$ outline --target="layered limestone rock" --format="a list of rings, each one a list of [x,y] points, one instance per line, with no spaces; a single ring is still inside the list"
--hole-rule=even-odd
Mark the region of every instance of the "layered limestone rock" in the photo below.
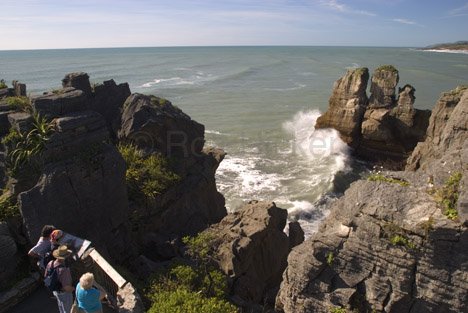
[[[443,93],[437,103],[430,117],[429,125],[425,141],[418,144],[411,156],[408,160],[406,168],[411,170],[415,170],[421,167],[426,169],[431,160],[438,159],[444,154],[446,154],[448,149],[458,150],[462,150],[466,138],[466,134],[468,127],[468,86],[460,86],[451,91]]]
[[[362,119],[367,105],[368,99],[366,94],[366,90],[369,77],[369,73],[367,68],[360,68],[358,69],[350,70],[341,78],[335,82],[331,96],[329,100],[329,107],[328,111],[318,118],[316,122],[315,128],[333,128],[339,131],[343,140],[351,146],[357,146],[361,128]]]
[[[230,277],[231,293],[241,298],[244,302],[262,303],[270,292],[276,294],[276,289],[281,280],[281,274],[286,267],[286,259],[290,249],[290,238],[283,232],[287,219],[287,211],[277,207],[274,203],[268,202],[251,201],[235,212],[228,215],[220,222],[206,230],[214,236],[216,260],[221,270]]]
[[[459,90],[443,95],[433,112],[429,129],[433,129],[419,151],[415,150],[411,159],[418,160],[419,169],[415,172],[385,172],[374,176],[373,180],[361,180],[352,184],[343,197],[332,204],[331,212],[316,234],[293,250],[288,258],[288,267],[285,272],[276,305],[279,312],[328,312],[339,308],[361,312],[463,312],[468,310],[467,296],[468,284],[468,238],[466,214],[468,206],[466,191],[468,171],[467,117],[468,107],[468,92]],[[458,217],[451,220],[447,215],[444,202],[440,195],[442,190],[460,173],[462,178],[457,187],[459,194],[456,206]]]
[[[395,89],[399,80],[399,73],[393,66],[387,65],[379,67],[375,70],[371,80],[371,95],[368,101],[365,89],[367,83],[368,75],[361,74],[368,72],[367,68],[348,71],[346,75],[335,83],[334,89],[329,102],[329,110],[318,118],[315,128],[334,128],[338,130],[342,139],[353,147],[356,155],[375,161],[384,161],[388,159],[399,161],[405,160],[419,141],[423,141],[428,123],[430,112],[413,108],[415,98],[414,94],[415,90],[410,84],[400,88],[397,100]],[[350,94],[347,90],[359,90],[359,94]],[[336,95],[340,95],[340,101],[336,101]]]
[[[8,287],[10,287],[5,285],[16,275],[16,268],[18,260],[18,256],[17,254],[18,250],[14,239],[10,232],[8,225],[4,222],[0,222],[0,286],[0,290],[3,290]]]
[[[144,254],[154,260],[169,259],[177,255],[177,247],[173,247],[173,239],[188,235],[194,235],[214,223],[218,222],[227,214],[224,197],[217,191],[214,173],[226,154],[221,149],[209,148],[203,148],[204,142],[204,126],[193,120],[169,101],[158,97],[138,94],[132,94],[125,103],[118,138],[124,142],[129,142],[144,150],[146,154],[157,153],[173,160],[175,165],[174,170],[181,178],[181,182],[160,195],[153,201],[143,203],[131,203],[131,210],[133,215],[138,216],[139,224],[136,234],[144,248]]]

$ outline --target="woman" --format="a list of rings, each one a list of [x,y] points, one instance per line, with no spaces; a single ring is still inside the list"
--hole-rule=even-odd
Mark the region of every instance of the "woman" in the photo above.
[[[45,225],[41,231],[41,235],[37,243],[34,247],[29,250],[28,255],[38,260],[37,264],[40,269],[43,274],[50,259],[45,259],[47,255],[51,252],[52,248],[50,240],[51,233],[56,229],[53,225]]]
[[[84,273],[81,277],[76,287],[76,298],[78,306],[80,309],[87,313],[102,313],[102,307],[101,300],[105,298],[106,294],[103,288],[98,284],[94,281],[94,277],[92,273]]]

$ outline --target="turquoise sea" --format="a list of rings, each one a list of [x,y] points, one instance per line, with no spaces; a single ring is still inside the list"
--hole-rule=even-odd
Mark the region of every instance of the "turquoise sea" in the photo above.
[[[0,77],[8,82],[15,79],[27,84],[29,93],[36,94],[59,87],[64,74],[74,71],[86,71],[94,83],[113,78],[117,83],[129,82],[132,92],[154,94],[168,99],[206,127],[207,144],[222,147],[228,154],[217,172],[218,189],[226,196],[228,209],[233,210],[246,200],[254,199],[271,200],[290,211],[292,217],[298,217],[308,233],[312,232],[325,213],[317,201],[330,194],[333,179],[338,171],[345,172],[350,170],[347,148],[331,129],[313,133],[313,126],[321,111],[326,110],[333,83],[350,68],[365,66],[372,71],[381,64],[393,64],[400,72],[400,87],[407,83],[416,87],[416,107],[428,109],[433,107],[441,92],[449,90],[461,84],[468,84],[468,55],[421,51],[409,48],[333,47],[178,47],[174,48],[123,48],[13,51],[0,51]]]

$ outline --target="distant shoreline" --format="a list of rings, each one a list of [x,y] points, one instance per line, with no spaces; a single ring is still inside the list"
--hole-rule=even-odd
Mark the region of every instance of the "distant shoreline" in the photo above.
[[[426,47],[418,49],[419,50],[434,52],[453,53],[455,53],[468,54],[468,41],[457,41],[459,42],[451,43],[439,44]]]
[[[431,49],[425,48],[423,49],[419,49],[417,50],[431,52],[443,53],[460,54],[468,54],[468,49],[464,50],[465,49]]]

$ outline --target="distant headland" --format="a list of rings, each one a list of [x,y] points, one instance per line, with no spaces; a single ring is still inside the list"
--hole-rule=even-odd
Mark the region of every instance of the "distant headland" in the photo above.
[[[421,50],[431,51],[442,52],[463,53],[468,53],[468,41],[456,41],[458,42],[450,43],[445,43],[432,45],[422,48],[418,49]]]

